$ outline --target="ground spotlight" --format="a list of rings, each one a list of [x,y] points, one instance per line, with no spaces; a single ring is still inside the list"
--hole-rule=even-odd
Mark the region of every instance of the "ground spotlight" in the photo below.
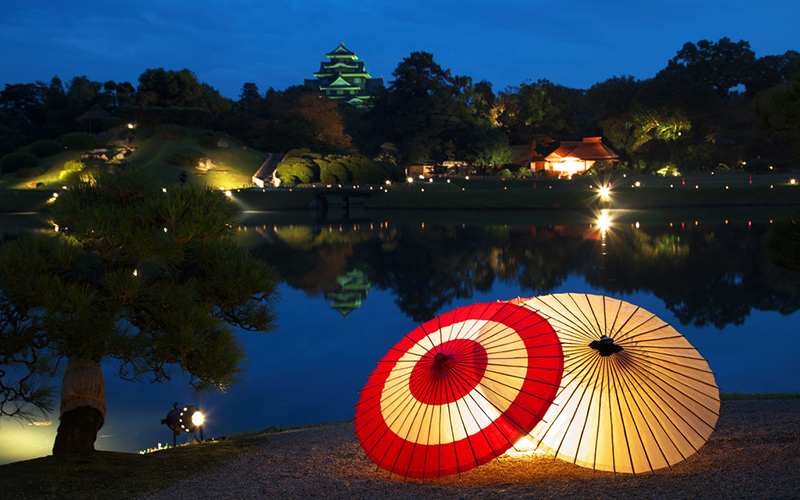
[[[173,432],[173,446],[176,445],[177,436],[182,432],[192,433],[197,441],[203,441],[203,425],[205,421],[204,414],[193,405],[187,405],[180,408],[176,402],[165,418],[161,420],[161,423],[167,425]],[[199,430],[200,436],[198,440],[197,433]]]

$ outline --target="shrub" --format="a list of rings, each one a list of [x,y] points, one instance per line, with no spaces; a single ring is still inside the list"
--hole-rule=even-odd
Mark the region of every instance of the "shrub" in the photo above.
[[[37,157],[42,158],[56,154],[62,151],[64,149],[57,141],[41,139],[34,142],[27,147],[28,151]]]
[[[165,124],[155,127],[154,132],[155,136],[162,139],[175,139],[183,137],[186,135],[186,131],[182,126],[175,124]]]
[[[303,158],[291,158],[283,161],[278,168],[276,172],[277,177],[281,179],[283,185],[290,186],[298,184],[311,183],[314,179],[314,171],[311,166],[318,168],[311,160]]]
[[[196,167],[201,159],[205,156],[201,153],[197,152],[185,152],[183,153],[176,153],[171,155],[166,161],[170,164],[182,167]]]
[[[217,149],[218,145],[218,138],[212,131],[206,131],[199,141],[200,146],[206,149]]]
[[[79,151],[95,149],[101,145],[99,140],[92,134],[85,132],[72,132],[63,136],[61,143],[66,149]]]
[[[38,163],[37,157],[33,154],[27,151],[17,151],[3,156],[0,160],[0,174],[5,174],[18,171],[22,169],[31,169],[36,167]]]
[[[80,179],[81,171],[85,168],[85,164],[83,162],[74,160],[69,161],[65,162],[59,175],[59,179],[63,181],[76,181]]]
[[[62,168],[65,171],[78,171],[82,170],[87,166],[83,162],[75,160],[70,160],[65,162]]]
[[[62,170],[59,175],[59,180],[66,182],[71,182],[80,180],[82,173],[80,170]]]
[[[32,168],[22,168],[16,172],[16,178],[27,178],[38,177],[44,173],[44,169],[41,167],[36,167]]]

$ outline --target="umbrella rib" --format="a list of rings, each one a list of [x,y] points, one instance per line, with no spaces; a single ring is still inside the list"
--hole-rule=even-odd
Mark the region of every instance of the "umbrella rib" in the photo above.
[[[582,322],[580,318],[555,295],[549,296],[554,300],[565,310],[571,314],[568,317],[563,310],[557,310],[539,298],[536,298],[547,306],[549,310],[558,315],[562,319],[557,319],[557,323],[561,324],[574,334],[580,334],[581,339],[582,338],[590,339],[594,337],[591,328],[588,328],[587,325]],[[570,293],[567,294],[574,303],[577,303]],[[553,317],[552,314],[544,313],[548,316]]]
[[[603,403],[603,387],[607,385],[608,373],[608,363],[603,363],[602,368],[603,375],[601,381],[598,400],[599,401],[596,422],[594,452],[592,462],[594,470],[597,466],[597,454],[599,445],[600,433],[600,429],[602,421]],[[609,401],[609,420],[612,426],[612,437],[613,435],[613,420],[610,405],[610,399]],[[613,443],[612,445],[612,458],[613,456]]]
[[[486,417],[491,420],[491,418],[474,398],[473,394],[475,390],[468,390],[460,399],[453,398],[455,405],[459,412],[462,426],[463,427],[472,451],[476,465],[479,461],[470,438],[474,434],[470,434],[464,418],[464,414],[461,410],[461,406],[456,402],[459,400],[464,400],[465,397],[468,397],[476,403]],[[473,412],[470,404],[465,404],[469,416],[479,429],[482,436],[491,450],[496,455],[489,439],[485,433],[485,428],[480,426],[480,423]],[[460,376],[451,371],[448,375],[452,374],[454,380],[453,387],[458,386],[462,389],[470,389],[471,387],[464,384],[465,380]],[[496,410],[500,411],[495,407]]]
[[[504,324],[504,328],[496,333],[492,334],[491,338],[481,338],[481,343],[487,350],[495,348],[499,342],[507,341],[507,339],[516,337],[525,341],[531,341],[539,337],[554,333],[551,330],[534,334],[536,335],[527,334],[528,327],[516,331],[514,328]],[[504,331],[507,331],[507,334],[500,336],[499,334]]]
[[[491,377],[489,377],[484,374],[485,379],[507,388],[516,389],[516,387],[507,384]],[[557,387],[557,385],[552,383],[524,377],[514,376],[516,378],[524,380]],[[518,391],[529,396],[536,398],[543,401],[548,401],[547,399],[528,391],[525,391],[520,388]],[[497,391],[485,386],[481,387],[496,394],[507,401],[511,402],[513,401]],[[522,409],[538,418],[544,417],[535,414],[526,408],[522,408]],[[486,369],[486,373],[497,373],[503,375],[508,376],[510,375]]]
[[[590,336],[604,333],[599,328],[599,324],[592,304],[587,293],[584,293],[588,306],[593,318],[590,318],[582,307],[578,304],[574,294],[569,294],[569,296],[575,306],[576,310],[581,314],[582,318],[579,322],[586,330],[590,335]],[[597,329],[593,328],[597,325]],[[577,314],[574,315],[578,318]]]
[[[655,375],[659,375],[658,379],[675,390],[679,390],[677,386],[671,384],[668,380],[693,390],[702,394],[702,392],[672,375],[684,376],[683,378],[699,383],[713,389],[718,389],[718,387],[703,380],[694,377],[668,368],[660,365],[646,365],[640,366],[641,362],[632,360],[630,362],[633,368]],[[682,391],[679,392],[699,405],[704,407],[711,412],[712,410]],[[651,366],[654,368],[647,371],[646,366]]]
[[[581,380],[577,381],[577,377],[570,372],[571,380],[562,387],[556,397],[556,402],[571,384],[576,384],[578,388],[586,381],[587,374],[597,363],[597,359],[589,359],[587,364],[577,367],[576,371],[581,369]],[[574,396],[579,392],[576,390],[572,390],[566,400],[561,405],[557,414],[553,417],[552,422],[554,422],[561,418],[561,416]],[[551,422],[546,429],[541,438],[537,444],[538,447],[553,427]],[[556,455],[563,444],[564,436],[563,436],[556,450]],[[578,406],[583,397],[583,392],[578,399]],[[584,386],[584,394],[588,387]],[[570,419],[570,424],[574,418],[574,415]],[[565,428],[569,428],[569,423]]]
[[[714,427],[708,423],[693,410],[689,408],[673,395],[673,391],[676,392],[700,406],[714,415],[719,416],[718,412],[711,409],[704,404],[671,383],[670,381],[686,386],[686,385],[677,380],[670,377],[669,381],[662,378],[661,373],[648,371],[636,365],[632,365],[632,370],[645,376],[638,377],[651,388],[650,381],[657,386],[661,391],[669,395],[673,400],[679,404],[686,410],[696,417],[713,431]],[[678,413],[676,413],[684,422],[702,438],[702,435]],[[661,398],[668,407],[672,406]]]
[[[512,448],[514,443],[499,426],[496,422],[497,418],[492,418],[486,411],[474,395],[477,391],[486,403],[492,406],[499,416],[505,416],[506,419],[519,429],[519,434],[523,435],[528,433],[528,430],[509,416],[507,412],[501,411],[499,407],[485,395],[480,391],[473,390],[466,394],[480,410],[483,414],[503,437]],[[496,457],[498,456],[495,448],[491,446],[491,442],[485,433],[485,427],[480,427],[480,423],[473,413],[471,405],[466,404],[467,410],[480,429],[480,431],[489,446],[489,448]],[[509,401],[509,399],[496,391],[482,385],[484,389],[489,390]],[[524,408],[529,414],[536,415]]]
[[[629,333],[634,331],[642,325],[654,318],[658,319],[655,315],[645,310],[644,311],[650,313],[651,317],[635,326],[626,328],[628,324],[634,317],[641,308],[640,306],[635,306],[635,309],[626,317],[620,327],[609,336],[613,338],[617,341],[621,342],[634,337],[628,337]],[[621,312],[621,303],[620,305],[620,314]]]
[[[675,358],[679,360],[692,360],[707,363],[705,359],[701,357],[700,358],[687,356],[677,355],[669,353],[655,352],[647,350],[639,350],[635,350],[636,354],[647,354],[652,359],[664,362],[668,362],[672,365],[684,369],[711,375],[713,375],[713,371],[700,368],[677,361],[673,361],[670,359],[663,359],[666,358]],[[716,384],[709,384],[706,382],[705,384],[716,388]]]
[[[603,335],[607,332],[604,328],[605,322],[605,310],[603,310],[604,318],[604,325],[601,327],[597,314],[591,301],[589,298],[589,294],[585,292],[584,296],[585,296],[595,324],[597,328],[597,332]],[[586,319],[591,323],[591,319],[587,317]],[[605,298],[603,295],[603,302]]]
[[[577,445],[575,451],[576,460],[584,438],[584,434],[586,430],[590,412],[587,411],[585,415],[583,424],[580,429],[580,433]],[[595,363],[595,366],[592,375],[590,375],[590,380],[587,386],[594,386],[592,379],[596,380],[599,379],[601,370],[600,367],[604,362],[600,358],[599,363]],[[595,390],[590,391],[589,400],[587,405],[590,409],[595,395]],[[565,436],[566,438],[566,431]]]
[[[627,449],[630,465],[633,472],[635,475],[635,469],[633,464],[631,452],[624,415],[622,411],[622,407],[620,401],[620,391],[617,390],[617,382],[615,373],[611,378],[614,383],[614,392],[616,397],[618,410],[620,417],[620,422],[622,426],[622,432],[625,439],[625,444]],[[616,457],[614,457],[614,471],[616,474]],[[609,368],[611,368],[612,372],[615,371],[613,365]]]
[[[707,441],[693,425],[686,420],[680,412],[675,411],[671,404],[664,399],[653,387],[649,382],[651,378],[637,374],[642,370],[636,369],[631,375],[637,375],[638,379],[662,402],[664,406],[657,405],[666,419],[670,422],[675,429],[692,448],[697,452],[699,450],[692,443],[692,442],[664,409],[665,408],[670,409],[672,414],[677,416],[690,429],[705,442]],[[714,427],[709,424],[692,410],[688,408],[679,400],[672,395],[668,388],[677,389],[667,383],[668,389],[655,383],[655,387],[664,393],[669,395],[673,401],[677,403],[690,413],[696,417],[713,431]],[[715,414],[717,413],[678,390],[683,395]]]
[[[407,443],[409,443],[409,438],[414,427],[413,423],[418,421],[420,410],[423,410],[423,419],[427,413],[429,405],[423,403],[412,395],[412,399],[417,400],[417,403],[411,403],[416,407],[414,415],[411,419],[412,425],[409,426],[405,436],[400,436],[396,432],[395,435],[403,440],[400,449],[396,455],[392,467],[393,471],[397,467],[397,463]],[[411,453],[405,475],[407,478],[412,462],[413,464],[413,457],[418,443],[418,439],[421,431],[421,427],[417,425],[417,438],[413,441]],[[435,383],[431,383],[428,388],[426,395],[430,395],[435,389]],[[401,429],[404,426],[408,415],[406,415],[406,419],[404,419],[401,425]],[[424,475],[424,467],[423,469],[423,477]]]
[[[368,451],[367,449],[365,453],[369,456],[378,444],[380,444],[388,432],[392,432],[392,436],[390,442],[380,460],[375,463],[382,463],[386,455],[391,448],[394,441],[399,436],[390,429],[399,416],[396,416],[390,425],[385,418],[383,419],[386,428],[383,432],[375,441]],[[375,431],[381,427],[376,426],[364,439],[365,444],[371,438]],[[379,409],[365,425],[371,422],[375,417],[383,417],[382,411]],[[412,404],[413,396],[409,393],[406,399],[409,400],[404,403],[406,407],[410,404]],[[396,408],[390,412],[389,416],[396,412],[398,408]],[[401,412],[401,414],[405,414],[405,412]],[[380,407],[379,403],[377,406]]]
[[[664,418],[671,423],[673,428],[680,432],[670,418],[665,409],[658,404],[653,398],[649,391],[644,390],[644,387],[649,387],[644,379],[642,379],[634,372],[626,372],[626,376],[630,381],[630,386],[639,396],[639,398],[646,407],[662,432],[674,449],[675,449],[684,461],[687,458],[665,427],[660,416]],[[660,442],[645,418],[647,424],[663,458],[669,467],[671,468],[670,460],[668,459]],[[645,383],[643,387],[641,383]]]
[[[620,318],[620,315],[622,311],[622,300],[612,299],[609,298],[609,300],[613,300],[617,305],[616,311],[614,313],[614,318],[611,327],[605,331],[611,332],[615,332],[617,322]],[[606,298],[604,295],[604,305]]]
[[[451,390],[451,398],[455,404],[456,409],[458,413],[460,423],[464,431],[464,433],[475,463],[477,465],[479,461],[470,435],[465,420],[465,418],[462,412],[461,407],[457,402],[455,391],[455,387],[449,386]],[[460,475],[461,468],[461,464],[456,460],[458,471]],[[453,438],[454,452],[456,447],[455,442],[455,434],[453,431]],[[485,435],[482,436],[486,439],[488,445],[488,440]],[[473,420],[477,422],[473,415]]]
[[[628,387],[626,373],[621,366],[616,366],[616,361],[614,361],[615,367],[619,369],[618,379],[624,386],[622,391],[628,413],[631,417],[632,422],[649,468],[652,474],[654,470],[644,439],[642,437],[642,432],[639,428],[636,416],[633,412],[629,400],[629,396],[645,424],[658,445],[659,450],[663,456],[663,451],[654,434],[635,397]],[[631,464],[633,459],[631,455]]]

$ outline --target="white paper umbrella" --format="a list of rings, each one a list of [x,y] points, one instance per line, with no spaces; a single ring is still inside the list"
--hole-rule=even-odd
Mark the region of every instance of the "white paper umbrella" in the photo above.
[[[561,340],[565,358],[562,387],[541,423],[529,435],[535,446],[577,465],[602,470],[627,473],[649,472],[680,462],[696,452],[707,440],[717,421],[720,407],[719,390],[707,363],[680,333],[650,312],[627,302],[600,295],[564,293],[511,301],[523,304],[547,318]]]

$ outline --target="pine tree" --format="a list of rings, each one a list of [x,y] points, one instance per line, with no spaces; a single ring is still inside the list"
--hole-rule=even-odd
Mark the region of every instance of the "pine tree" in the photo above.
[[[233,328],[269,333],[275,326],[276,280],[268,267],[233,244],[234,206],[222,193],[187,185],[177,185],[164,192],[140,171],[125,168],[114,173],[102,173],[61,193],[50,208],[49,218],[57,232],[9,242],[0,247],[0,416],[30,416],[32,411],[49,409],[49,390],[40,382],[60,372],[62,376],[60,422],[53,450],[54,454],[93,450],[97,432],[105,421],[105,390],[101,365],[117,363],[121,378],[165,382],[177,373],[183,374],[197,390],[224,390],[235,383],[244,363],[244,350],[233,334]]]

